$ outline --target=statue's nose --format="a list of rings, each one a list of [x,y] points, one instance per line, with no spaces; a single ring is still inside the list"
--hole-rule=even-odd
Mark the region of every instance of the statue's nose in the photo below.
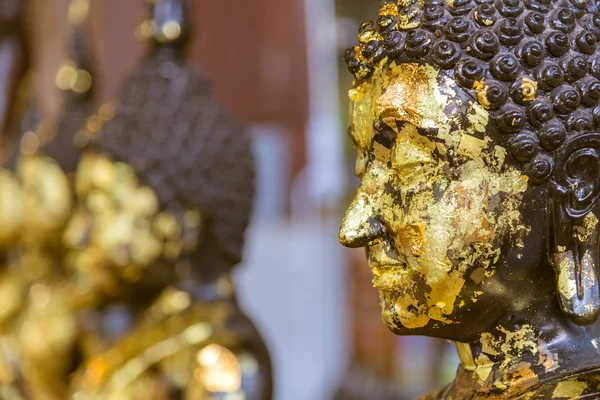
[[[352,248],[365,247],[374,240],[384,237],[385,233],[385,229],[384,225],[378,217],[374,213],[372,208],[363,200],[355,200],[351,205],[347,211],[342,222],[339,233],[339,240],[342,245]]]

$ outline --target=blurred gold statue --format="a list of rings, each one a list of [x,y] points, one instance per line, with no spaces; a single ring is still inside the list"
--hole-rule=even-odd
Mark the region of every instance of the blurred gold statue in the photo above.
[[[599,281],[600,211],[600,47],[600,12],[597,1],[518,0],[478,1],[385,0],[377,20],[362,24],[358,37],[359,44],[346,53],[347,64],[357,80],[350,93],[352,116],[349,132],[357,150],[356,175],[362,180],[342,223],[339,240],[348,247],[365,247],[374,285],[379,290],[384,324],[397,335],[425,335],[455,341],[461,362],[454,382],[422,399],[600,399],[600,285]]]
[[[253,162],[245,127],[220,107],[213,98],[208,84],[186,65],[182,51],[190,31],[185,21],[186,7],[181,0],[153,1],[151,18],[139,30],[154,41],[152,51],[126,83],[118,107],[104,104],[91,116],[93,77],[80,31],[88,13],[88,0],[72,0],[69,13],[74,32],[70,55],[58,72],[56,83],[69,93],[69,108],[53,136],[46,142],[45,123],[23,134],[13,168],[0,169],[0,240],[2,263],[0,282],[0,399],[158,399],[212,399],[239,398],[261,400],[271,398],[271,369],[268,353],[255,327],[238,307],[230,271],[241,259],[244,234],[251,210],[253,189]]]

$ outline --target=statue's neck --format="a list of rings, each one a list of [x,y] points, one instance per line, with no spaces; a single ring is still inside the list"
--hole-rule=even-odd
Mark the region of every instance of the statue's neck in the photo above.
[[[564,326],[554,326],[548,331],[546,326],[542,336],[534,326],[527,324],[520,324],[510,330],[500,326],[491,332],[482,334],[478,339],[470,343],[456,343],[461,362],[452,392],[456,394],[478,393],[485,394],[499,394],[506,396],[527,392],[530,388],[569,373],[599,366],[597,360],[599,352],[600,341],[593,342],[598,337],[595,330],[578,327],[566,321]]]

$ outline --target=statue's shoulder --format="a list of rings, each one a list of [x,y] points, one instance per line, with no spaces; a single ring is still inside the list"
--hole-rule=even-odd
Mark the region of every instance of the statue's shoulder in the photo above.
[[[530,392],[521,395],[516,399],[523,400],[552,399],[562,400],[565,399],[596,399],[600,398],[600,368],[589,370],[578,373],[562,376],[547,382],[543,383]]]

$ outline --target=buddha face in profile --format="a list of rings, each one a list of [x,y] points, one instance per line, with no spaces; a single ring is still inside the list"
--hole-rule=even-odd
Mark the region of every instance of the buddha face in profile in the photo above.
[[[380,290],[384,321],[394,332],[405,333],[432,330],[444,335],[445,328],[461,321],[482,299],[484,284],[505,261],[507,249],[512,248],[519,254],[529,230],[522,218],[521,203],[528,184],[528,177],[507,162],[507,148],[498,145],[485,134],[489,123],[489,113],[474,99],[470,99],[453,78],[431,66],[414,63],[390,64],[374,74],[368,81],[351,92],[352,118],[350,134],[357,150],[356,174],[362,181],[344,220],[340,235],[342,243],[349,246],[366,246],[369,265],[374,272],[374,286]]]
[[[515,1],[466,6],[387,1],[382,5],[378,21],[362,24],[358,45],[346,52],[347,63],[356,80],[350,94],[351,108],[349,133],[357,153],[355,173],[361,181],[340,228],[340,241],[347,247],[365,247],[374,285],[380,292],[384,323],[396,334],[419,334],[466,342],[516,318],[542,328],[536,321],[567,321],[584,326],[594,322],[600,311],[598,291],[598,199],[600,195],[600,138],[594,131],[598,125],[600,88],[596,40],[600,38],[595,18],[584,16],[585,9],[558,8],[551,22],[537,9]]]

